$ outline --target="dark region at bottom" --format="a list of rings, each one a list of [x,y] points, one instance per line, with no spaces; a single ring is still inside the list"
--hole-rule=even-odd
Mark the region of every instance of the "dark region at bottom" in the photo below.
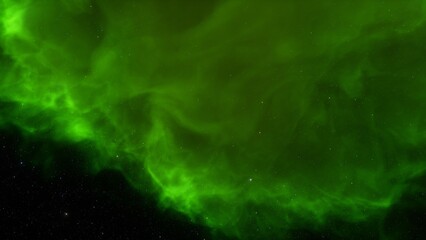
[[[29,139],[13,126],[0,129],[0,239],[152,239],[229,239],[219,233],[212,234],[211,229],[192,223],[183,216],[170,210],[160,210],[154,197],[144,195],[132,188],[119,171],[105,170],[96,175],[87,174],[83,168],[86,155],[77,144],[62,142],[53,142],[47,138],[34,136]],[[407,239],[426,239],[426,176],[414,180],[398,202],[391,207],[382,222],[350,223],[332,220],[321,230],[312,230],[310,226],[292,231],[289,239]],[[42,164],[32,164],[33,158],[38,158],[49,155],[55,167],[47,174]],[[276,239],[283,239],[283,236],[276,236]]]

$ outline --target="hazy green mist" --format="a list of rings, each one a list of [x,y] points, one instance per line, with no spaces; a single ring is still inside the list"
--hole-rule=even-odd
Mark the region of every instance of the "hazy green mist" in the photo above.
[[[93,173],[106,169],[118,169],[139,190],[148,188],[158,196],[160,205],[183,213],[196,222],[240,239],[272,239],[300,226],[319,228],[331,218],[352,222],[360,222],[383,215],[407,187],[408,181],[423,174],[426,168],[426,2],[422,0],[398,1],[344,1],[324,0],[248,1],[108,0],[2,0],[0,4],[1,33],[0,78],[0,125],[15,124],[27,135],[45,135],[54,140],[91,143],[96,154],[87,164]]]

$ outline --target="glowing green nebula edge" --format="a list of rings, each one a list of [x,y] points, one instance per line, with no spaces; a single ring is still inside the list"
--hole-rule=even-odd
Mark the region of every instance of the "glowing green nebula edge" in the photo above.
[[[99,155],[91,160],[89,168],[95,173],[103,169],[118,169],[138,190],[146,189],[146,179],[152,181],[151,190],[159,196],[161,206],[171,208],[183,213],[194,221],[242,239],[267,239],[272,236],[282,236],[302,222],[312,226],[321,226],[331,217],[357,222],[382,214],[397,200],[409,180],[425,173],[426,119],[426,58],[424,43],[426,36],[426,1],[418,0],[402,3],[395,1],[380,2],[363,0],[350,3],[326,1],[174,1],[2,0],[0,7],[1,26],[0,99],[14,106],[0,112],[0,125],[12,123],[29,135],[46,134],[57,140],[93,143]]]

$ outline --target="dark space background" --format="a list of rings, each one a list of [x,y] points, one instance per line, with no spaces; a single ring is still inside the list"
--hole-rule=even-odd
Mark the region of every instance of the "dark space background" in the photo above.
[[[94,176],[85,174],[77,166],[76,161],[80,161],[84,158],[84,154],[71,144],[51,142],[39,139],[24,140],[20,133],[16,129],[0,130],[0,157],[2,164],[0,171],[0,239],[148,239],[209,239],[209,231],[203,227],[195,225],[176,213],[158,209],[154,198],[143,197],[130,186],[121,174],[116,171],[104,171]],[[33,158],[40,155],[39,150],[47,148],[53,152],[55,162],[60,162],[53,176],[46,177],[41,166],[36,166],[30,163]]]
[[[88,157],[79,145],[68,143],[53,142],[46,137],[30,138],[23,136],[17,128],[9,126],[0,130],[0,159],[2,163],[0,170],[0,239],[146,239],[230,239],[218,233],[213,232],[202,226],[195,224],[176,212],[159,209],[156,200],[152,197],[143,195],[132,188],[118,171],[108,170],[95,175],[86,174],[81,163]],[[381,220],[373,219],[369,222],[359,223],[347,223],[331,220],[325,227],[315,232],[308,226],[304,229],[296,229],[289,235],[294,239],[426,239],[426,177],[416,179],[402,197],[388,212],[385,218]],[[53,154],[54,170],[50,169],[48,174],[42,165],[32,163],[38,158]],[[282,235],[275,239],[283,239]]]

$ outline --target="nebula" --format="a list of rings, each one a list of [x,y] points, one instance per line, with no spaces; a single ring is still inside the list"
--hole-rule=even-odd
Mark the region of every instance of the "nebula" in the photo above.
[[[409,186],[410,181],[425,174],[426,118],[426,50],[424,44],[426,37],[426,3],[422,0],[404,2],[363,0],[351,3],[328,0],[322,1],[228,1],[128,0],[124,1],[54,0],[3,0],[0,4],[1,25],[0,30],[0,126],[12,124],[29,136],[41,135],[54,140],[90,144],[93,156],[84,166],[93,174],[106,169],[117,169],[139,191],[157,196],[159,207],[173,209],[184,214],[195,223],[205,225],[228,236],[243,239],[273,239],[278,236],[286,237],[294,228],[319,228],[333,219],[355,223],[383,217]],[[41,164],[52,164],[47,156]]]

